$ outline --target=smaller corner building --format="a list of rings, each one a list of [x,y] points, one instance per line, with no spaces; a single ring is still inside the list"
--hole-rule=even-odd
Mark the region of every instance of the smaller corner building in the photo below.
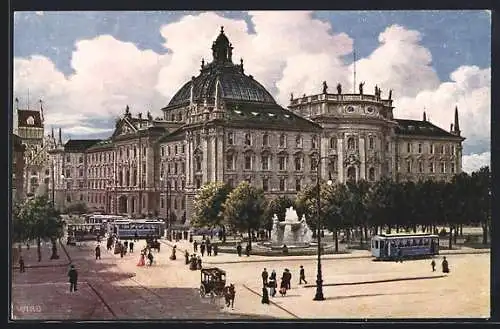
[[[214,181],[223,181],[233,186],[244,180],[263,190],[268,197],[286,195],[292,198],[307,185],[315,183],[319,171],[320,178],[341,182],[364,179],[374,181],[387,177],[397,181],[427,179],[448,180],[461,170],[462,143],[464,138],[460,135],[458,109],[450,109],[450,119],[454,120],[449,132],[434,125],[423,116],[423,120],[406,120],[393,118],[392,90],[386,99],[381,97],[381,90],[377,88],[374,94],[364,94],[361,85],[358,93],[350,94],[342,93],[342,86],[337,85],[337,93],[329,93],[325,81],[321,94],[292,98],[287,109],[279,105],[270,94],[252,75],[245,72],[243,60],[235,64],[232,57],[233,46],[222,29],[212,45],[212,61],[208,63],[202,60],[199,72],[183,85],[162,110],[163,117],[153,118],[149,111],[144,118],[141,112],[133,116],[128,105],[116,125],[114,133],[106,140],[71,140],[51,153],[58,168],[56,188],[62,202],[84,201],[92,209],[112,213],[140,216],[150,213],[188,226],[193,210],[194,196],[203,183]]]

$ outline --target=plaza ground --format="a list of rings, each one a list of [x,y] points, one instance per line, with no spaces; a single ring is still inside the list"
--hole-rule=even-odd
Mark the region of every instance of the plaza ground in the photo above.
[[[254,256],[247,257],[230,254],[203,257],[204,267],[218,266],[227,272],[227,281],[236,285],[236,296],[234,309],[223,307],[218,299],[200,298],[197,289],[200,284],[200,271],[190,271],[184,263],[183,250],[193,251],[188,241],[177,241],[177,261],[169,260],[172,242],[162,241],[161,253],[155,253],[156,264],[151,267],[136,267],[140,248],[146,244],[142,241],[135,246],[136,252],[121,258],[102,248],[102,259],[96,261],[94,255],[95,243],[90,242],[75,246],[65,246],[69,257],[60,249],[61,259],[49,261],[50,247],[43,248],[43,261],[39,264],[36,260],[36,248],[22,249],[28,268],[24,274],[13,269],[12,314],[14,319],[81,320],[122,319],[218,319],[223,320],[244,319],[385,318],[445,318],[490,317],[490,253],[484,250],[463,249],[447,251],[446,256],[450,263],[451,273],[443,276],[440,266],[442,255],[436,258],[437,271],[432,273],[429,259],[406,261],[402,263],[372,261],[367,251],[356,250],[349,254],[325,256],[323,260],[324,301],[312,301],[315,293],[316,260],[315,256],[276,257]],[[285,297],[275,296],[269,305],[260,303],[262,286],[260,275],[263,268],[275,269],[279,278],[286,267],[292,272],[292,288]],[[79,290],[70,294],[67,273],[70,259],[79,271]],[[298,285],[298,272],[300,264],[304,266],[308,285]]]

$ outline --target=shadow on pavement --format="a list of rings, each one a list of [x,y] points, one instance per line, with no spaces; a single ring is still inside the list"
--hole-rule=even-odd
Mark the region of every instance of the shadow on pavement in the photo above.
[[[337,286],[356,285],[367,284],[384,283],[388,282],[405,281],[421,280],[432,279],[436,279],[446,277],[446,275],[438,275],[434,276],[418,277],[402,278],[386,279],[380,280],[364,281],[358,282],[354,282],[332,283],[324,283],[323,286]],[[312,284],[308,285],[304,285],[305,288],[314,288],[317,286],[315,285]]]
[[[405,292],[403,293],[390,293],[382,294],[384,293],[368,294],[361,294],[355,295],[339,296],[329,297],[325,297],[325,300],[339,300],[355,298],[370,297],[374,297],[390,295],[408,295],[423,294],[423,292]]]

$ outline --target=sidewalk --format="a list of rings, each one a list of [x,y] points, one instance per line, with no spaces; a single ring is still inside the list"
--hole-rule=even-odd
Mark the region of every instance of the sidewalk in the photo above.
[[[25,268],[40,268],[44,267],[65,266],[69,265],[71,261],[70,261],[62,243],[59,240],[57,252],[60,259],[50,259],[52,252],[52,244],[42,242],[41,247],[41,253],[42,255],[40,263],[38,260],[37,248],[36,245],[30,245],[29,251],[26,246],[27,245],[23,245],[21,249],[21,253],[19,253],[17,243],[13,248],[13,254],[12,261],[13,269],[19,269],[19,255],[22,255],[25,264]]]
[[[220,253],[216,256],[206,256],[202,257],[204,264],[213,264],[211,265],[238,263],[265,262],[281,260],[287,260],[287,261],[316,259],[318,255],[294,256],[269,256],[251,255],[248,257],[244,255],[240,257],[235,254]],[[350,253],[328,254],[321,255],[322,260],[337,259],[349,259],[372,258],[372,257],[369,251],[365,250],[349,249]],[[161,239],[162,243],[171,247],[175,245],[177,246],[178,256],[183,258],[186,249],[190,254],[194,253],[192,244],[187,240],[179,240],[178,242]],[[490,253],[490,249],[478,249],[463,247],[461,249],[445,250],[440,250],[440,255],[474,254],[479,254]],[[201,255],[198,248],[197,254]]]

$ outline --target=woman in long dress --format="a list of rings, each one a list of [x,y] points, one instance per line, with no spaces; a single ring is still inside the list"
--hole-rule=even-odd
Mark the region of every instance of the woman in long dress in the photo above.
[[[138,263],[137,266],[145,266],[145,256],[143,252],[141,252],[141,255]]]

